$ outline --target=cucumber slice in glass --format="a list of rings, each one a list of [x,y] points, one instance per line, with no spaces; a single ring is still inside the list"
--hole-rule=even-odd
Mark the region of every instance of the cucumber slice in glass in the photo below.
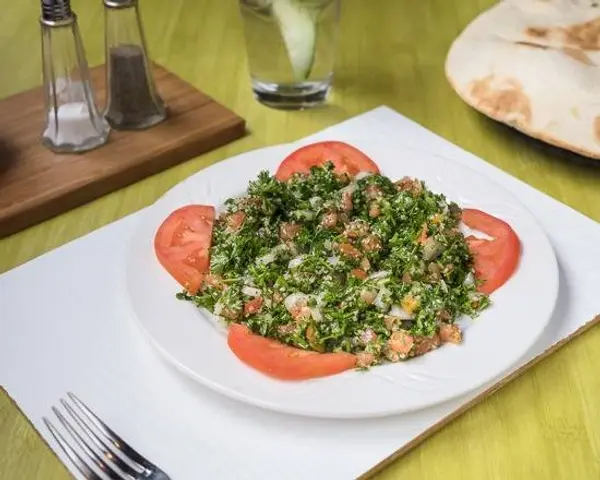
[[[295,81],[303,81],[308,78],[312,69],[314,61],[316,48],[316,16],[313,10],[305,7],[299,0],[273,0],[272,7],[273,14],[279,26],[283,38],[294,75]]]

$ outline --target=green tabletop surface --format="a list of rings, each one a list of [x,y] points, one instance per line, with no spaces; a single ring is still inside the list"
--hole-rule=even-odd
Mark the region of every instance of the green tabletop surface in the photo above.
[[[343,0],[340,43],[336,64],[334,86],[327,106],[316,110],[288,112],[269,109],[255,102],[250,87],[241,21],[236,0],[141,0],[142,14],[151,57],[246,119],[250,133],[242,139],[0,241],[0,273],[10,269],[150,204],[175,184],[208,165],[247,150],[296,140],[380,105],[385,104],[467,150],[595,220],[600,220],[600,169],[589,161],[530,139],[479,114],[464,104],[448,85],[444,75],[444,60],[451,42],[475,16],[496,2],[489,0]],[[600,479],[600,353],[600,328],[593,328],[454,421],[377,475],[380,480]],[[0,99],[41,84],[39,1],[4,1],[0,15]],[[57,480],[70,478],[68,473],[5,392],[0,394],[0,479],[14,480],[29,479]],[[72,0],[72,7],[77,12],[90,66],[104,62],[102,1],[98,0]]]

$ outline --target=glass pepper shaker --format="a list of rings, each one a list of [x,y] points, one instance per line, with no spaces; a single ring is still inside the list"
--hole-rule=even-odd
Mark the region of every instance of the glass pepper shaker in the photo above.
[[[148,128],[166,119],[166,111],[163,101],[157,92],[152,74],[150,70],[144,34],[137,0],[104,0],[105,20],[105,31],[107,100],[104,116],[111,126],[116,129],[131,130]]]
[[[109,136],[110,128],[97,109],[93,92],[90,83],[87,62],[78,26],[77,18],[70,6],[70,0],[41,0],[42,15],[40,19],[42,39],[42,50],[46,121],[41,143],[53,151],[62,153],[86,151],[105,144]]]

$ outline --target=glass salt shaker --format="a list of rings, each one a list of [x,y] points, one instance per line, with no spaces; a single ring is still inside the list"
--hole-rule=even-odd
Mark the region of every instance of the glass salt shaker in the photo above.
[[[90,84],[87,62],[78,26],[77,18],[70,6],[70,0],[41,0],[42,15],[40,19],[42,39],[42,48],[46,122],[42,137],[42,144],[53,151],[61,153],[83,152],[100,146],[106,143],[110,132],[110,128],[97,109],[92,88]]]
[[[167,114],[163,101],[157,92],[152,74],[150,70],[143,28],[137,0],[104,0],[105,20],[105,31],[107,100],[104,116],[114,129],[133,130],[148,128],[164,120]]]

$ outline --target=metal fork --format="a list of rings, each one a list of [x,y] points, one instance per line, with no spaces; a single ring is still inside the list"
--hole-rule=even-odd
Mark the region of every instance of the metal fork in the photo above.
[[[102,480],[106,477],[112,480],[171,480],[167,474],[136,451],[125,442],[96,415],[75,395],[69,392],[68,396],[75,408],[64,399],[59,399],[62,405],[72,419],[68,419],[53,405],[52,410],[83,453],[83,458],[63,436],[47,417],[43,417],[43,421],[57,442],[69,458],[87,480]],[[97,474],[92,465],[104,475]]]

